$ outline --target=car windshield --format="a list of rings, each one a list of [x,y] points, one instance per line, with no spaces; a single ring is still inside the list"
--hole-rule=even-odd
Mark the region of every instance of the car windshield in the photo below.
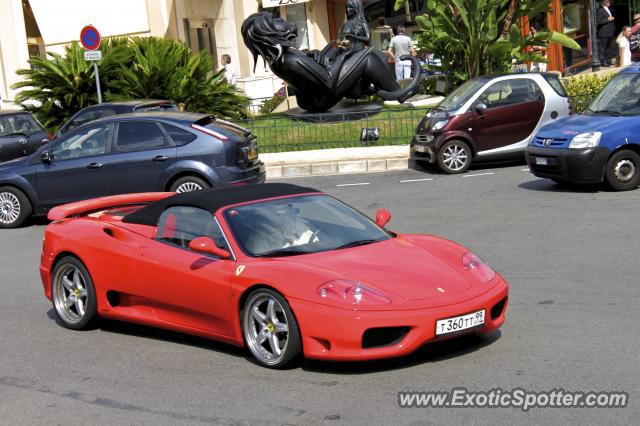
[[[369,219],[350,207],[331,197],[324,195],[309,195],[264,201],[227,209],[224,214],[235,238],[246,254],[256,257],[270,257],[293,256],[331,250],[336,250],[379,242],[392,238],[390,234],[378,226]]]
[[[45,132],[42,128],[35,120],[35,119],[28,114],[12,114],[8,115],[4,115],[0,116],[0,137],[11,136],[17,136],[22,135],[30,137],[38,133]]]
[[[487,82],[486,80],[476,79],[467,82],[458,87],[452,92],[438,105],[437,109],[445,111],[453,111],[462,107],[473,95],[477,93],[479,89],[483,87]]]
[[[607,85],[584,113],[587,115],[600,115],[625,116],[640,115],[640,73],[622,73],[613,78]]]

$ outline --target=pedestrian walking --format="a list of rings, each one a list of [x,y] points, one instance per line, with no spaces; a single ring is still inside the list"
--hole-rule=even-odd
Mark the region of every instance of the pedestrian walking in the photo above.
[[[634,24],[631,28],[631,36],[629,40],[630,44],[630,48],[632,55],[632,62],[636,62],[636,61],[640,60],[640,14],[634,14],[633,19]]]
[[[607,67],[612,65],[611,61],[612,55],[612,46],[615,34],[615,27],[614,18],[610,9],[611,4],[611,0],[602,0],[596,12],[597,36],[599,58],[602,65]]]
[[[402,26],[398,26],[396,34],[391,40],[389,44],[388,54],[394,57],[395,63],[396,79],[399,80],[410,78],[411,68],[411,60],[400,60],[400,57],[407,55],[416,56],[416,52],[412,45],[412,41],[410,37],[405,34],[405,28]]]

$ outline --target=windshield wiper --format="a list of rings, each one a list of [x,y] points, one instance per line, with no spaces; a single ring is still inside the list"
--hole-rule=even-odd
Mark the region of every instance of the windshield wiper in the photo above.
[[[335,248],[334,250],[338,250],[343,249],[360,246],[366,245],[378,242],[381,240],[367,239],[362,239],[364,240],[359,240],[353,241],[349,243],[344,244]]]
[[[281,249],[277,250],[274,250],[261,253],[255,255],[255,257],[276,257],[293,256],[305,254],[309,254],[309,252],[305,251],[290,249]]]
[[[591,112],[594,114],[598,114],[598,115],[602,114],[603,115],[622,116],[623,115],[619,112],[610,110],[599,110],[595,111],[590,109],[587,110]]]

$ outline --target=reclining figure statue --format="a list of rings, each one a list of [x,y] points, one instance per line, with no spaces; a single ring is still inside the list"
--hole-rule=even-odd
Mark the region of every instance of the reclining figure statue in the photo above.
[[[304,52],[296,49],[293,41],[296,37],[298,30],[295,24],[290,23],[267,12],[259,12],[251,15],[242,24],[242,34],[246,45],[254,57],[254,70],[259,56],[262,56],[265,62],[276,75],[287,82],[294,92],[300,107],[310,112],[323,112],[334,106],[344,98],[356,99],[375,94],[385,100],[396,100],[402,103],[418,92],[420,73],[420,63],[415,57],[403,56],[401,60],[411,60],[413,78],[406,88],[401,88],[387,64],[387,56],[376,48],[369,46],[356,50],[343,45],[336,48],[331,42],[321,51],[315,50]]]

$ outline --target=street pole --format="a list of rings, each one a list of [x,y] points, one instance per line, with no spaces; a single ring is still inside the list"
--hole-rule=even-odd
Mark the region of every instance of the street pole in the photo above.
[[[100,85],[99,72],[98,68],[97,61],[93,61],[94,70],[96,83],[98,100],[98,103],[102,103],[101,87]]]
[[[589,21],[590,25],[590,32],[591,60],[591,67],[593,72],[599,71],[601,64],[599,58],[597,35],[596,15],[597,5],[596,0],[590,0],[590,4],[588,16]]]

